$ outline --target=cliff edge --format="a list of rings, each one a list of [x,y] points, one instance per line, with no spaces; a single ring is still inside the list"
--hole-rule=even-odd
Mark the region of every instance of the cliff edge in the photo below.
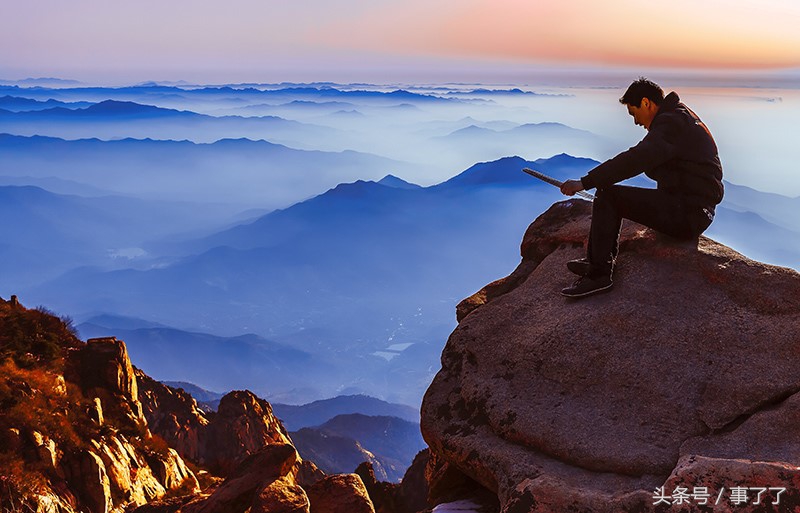
[[[521,246],[522,262],[510,276],[489,285],[457,306],[459,323],[442,353],[442,367],[425,395],[422,407],[422,432],[435,458],[497,494],[503,513],[574,511],[608,512],[633,511],[788,511],[800,504],[800,368],[795,361],[800,351],[800,274],[792,270],[759,263],[703,236],[696,244],[679,242],[633,223],[624,223],[613,291],[576,301],[557,293],[573,279],[565,267],[566,261],[584,256],[583,243],[590,226],[591,204],[573,199],[554,205],[529,226]]]

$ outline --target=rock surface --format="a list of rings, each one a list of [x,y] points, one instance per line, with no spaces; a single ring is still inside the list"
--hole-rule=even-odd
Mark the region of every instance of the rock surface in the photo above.
[[[226,476],[236,468],[241,461],[270,444],[292,444],[291,440],[281,421],[275,417],[270,404],[248,391],[234,391],[227,394],[221,399],[217,413],[204,413],[192,396],[181,389],[176,389],[158,382],[137,370],[137,378],[141,383],[143,411],[151,430],[160,436],[184,458],[209,469],[217,475]]]
[[[376,513],[363,482],[357,474],[340,474],[327,477],[310,487],[307,492],[311,505],[311,513]]]
[[[458,305],[459,323],[442,354],[442,367],[426,394],[422,409],[422,432],[433,453],[497,494],[505,513],[559,511],[656,511],[654,490],[663,486],[668,494],[677,486],[705,488],[712,494],[738,486],[786,487],[781,504],[800,505],[800,440],[797,436],[800,368],[794,360],[800,352],[800,273],[756,262],[702,236],[697,244],[677,242],[631,222],[624,225],[612,292],[575,301],[560,296],[558,291],[573,280],[564,263],[584,255],[583,244],[589,229],[590,203],[569,200],[554,205],[528,228],[522,244],[522,262],[510,276],[493,283]],[[714,511],[748,511],[745,506],[726,503]],[[694,512],[697,501],[680,505]]]
[[[159,445],[150,435],[138,396],[137,382],[124,342],[111,338],[80,342],[64,322],[43,309],[27,310],[17,301],[10,303],[0,300],[0,345],[4,353],[0,359],[0,465],[0,508],[4,511],[43,511],[104,513],[142,504],[172,492],[192,493],[199,491],[197,480],[175,451]]]

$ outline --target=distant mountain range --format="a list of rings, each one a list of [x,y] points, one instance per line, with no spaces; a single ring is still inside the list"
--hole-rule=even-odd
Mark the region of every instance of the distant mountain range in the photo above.
[[[304,427],[310,427],[319,426],[340,415],[359,414],[371,416],[396,417],[411,423],[419,424],[419,410],[406,405],[390,403],[379,399],[363,395],[351,395],[347,396],[339,396],[329,399],[320,400],[301,405],[290,405],[278,403],[272,403],[274,414],[280,418],[289,431],[296,431]]]
[[[353,472],[362,461],[370,461],[373,465],[376,476],[379,480],[399,482],[417,453],[426,447],[419,430],[419,425],[393,417],[352,414],[338,416],[319,426],[312,428],[305,428],[289,433],[301,456],[314,461],[320,469],[328,473],[342,473]]]
[[[339,183],[360,178],[380,178],[389,173],[403,175],[411,169],[411,165],[373,155],[355,152],[328,152],[299,150],[261,140],[227,139],[208,144],[196,144],[189,141],[174,141],[131,139],[104,141],[96,139],[65,140],[58,138],[37,136],[27,137],[0,134],[0,174],[15,177],[25,176],[40,179],[56,176],[118,194],[173,201],[178,200],[239,205],[239,209],[283,207],[315,195]]]
[[[299,148],[318,149],[342,149],[324,144],[318,144],[311,148],[306,141],[316,140],[321,142],[338,138],[335,130],[328,127],[306,124],[273,116],[251,117],[229,116],[216,117],[189,111],[172,109],[126,101],[105,100],[84,108],[55,107],[50,109],[14,112],[0,109],[0,132],[26,136],[38,135],[73,139],[95,137],[104,139],[141,138],[176,140],[190,140],[194,142],[213,142],[223,138],[242,138],[265,139]]]
[[[222,390],[245,386],[245,378],[258,380],[248,386],[274,401],[290,398],[293,402],[323,397],[332,389],[341,394],[362,393],[414,405],[435,369],[441,342],[452,328],[454,305],[482,285],[510,272],[519,261],[518,236],[541,211],[562,197],[557,189],[521,173],[521,167],[534,167],[559,179],[578,177],[596,164],[593,160],[562,155],[533,162],[514,157],[474,165],[446,182],[425,189],[366,181],[340,185],[316,197],[174,249],[188,256],[154,269],[101,272],[80,269],[25,294],[81,319],[85,313],[120,312],[186,329],[230,337],[243,333],[260,333],[273,342],[311,356],[330,370],[311,382],[292,374],[291,359],[279,364],[266,364],[278,378],[271,387],[253,374],[219,372],[211,388]],[[746,232],[733,212],[723,205],[709,235],[718,234],[740,251],[771,255],[773,262],[797,266],[797,234],[770,223],[754,213],[748,215]],[[198,380],[177,375],[179,363],[141,355],[145,371],[162,379]],[[250,352],[230,353],[230,368],[253,368]],[[209,372],[213,372],[214,357],[197,355]],[[120,331],[135,352],[137,334]],[[160,340],[169,340],[162,331]]]
[[[56,107],[69,108],[85,108],[91,106],[92,102],[64,102],[52,99],[41,101],[33,99],[7,95],[0,97],[0,111],[18,112],[21,111],[35,111],[51,109]]]
[[[287,381],[297,385],[296,376],[312,374],[323,376],[330,372],[329,366],[315,358],[310,354],[254,335],[243,335],[232,337],[223,337],[191,332],[165,327],[122,328],[116,319],[105,317],[96,317],[76,326],[82,336],[88,338],[115,336],[125,341],[130,355],[144,371],[156,370],[155,379],[199,383],[203,389],[221,390],[250,389],[266,397],[272,390],[285,390]],[[298,394],[297,399],[304,399]],[[195,397],[200,402],[204,399]]]

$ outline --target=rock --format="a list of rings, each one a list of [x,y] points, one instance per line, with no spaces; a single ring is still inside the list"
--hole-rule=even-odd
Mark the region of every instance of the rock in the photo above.
[[[800,460],[800,438],[796,437],[800,380],[800,367],[794,363],[800,348],[800,273],[756,262],[703,236],[697,244],[676,241],[633,223],[624,223],[612,292],[575,301],[564,298],[557,293],[573,279],[564,266],[568,260],[584,256],[583,244],[589,229],[590,204],[574,200],[556,204],[530,226],[521,245],[522,262],[510,276],[493,283],[458,306],[459,323],[442,353],[442,367],[424,397],[421,429],[434,454],[499,496],[504,513],[577,510],[598,512],[653,511],[654,489],[682,482],[719,492],[719,487],[749,482],[796,490]],[[696,468],[718,468],[719,480]]]
[[[112,417],[118,425],[130,433],[148,436],[147,426],[138,397],[138,388],[132,365],[124,342],[113,337],[88,339],[86,345],[70,354],[67,380],[79,383],[85,395],[99,398],[101,402],[101,410],[105,417]]]
[[[87,388],[102,388],[123,397],[133,400],[138,400],[138,389],[132,365],[125,344],[113,337],[89,339],[82,355],[84,367],[87,371],[82,376],[82,383]]]
[[[23,440],[22,434],[18,428],[8,428],[3,431],[3,436],[0,440],[0,444],[4,449],[5,452],[14,453],[18,452],[22,448]]]
[[[88,409],[87,413],[89,417],[96,425],[101,426],[103,425],[104,421],[102,409],[102,404],[99,398],[95,397],[92,402]]]
[[[287,475],[275,480],[262,490],[256,497],[250,510],[250,513],[309,513],[310,509],[309,501],[304,489],[297,484],[291,475]]]
[[[328,476],[306,490],[311,506],[311,513],[376,513],[363,482],[357,474],[337,474],[339,475]]]
[[[428,484],[426,478],[426,471],[430,458],[429,450],[426,449],[419,452],[415,457],[411,465],[406,471],[400,484],[399,495],[401,510],[406,513],[414,513],[424,510],[430,506],[428,499]]]
[[[140,400],[143,406],[143,412],[151,431],[159,435],[184,458],[198,463],[205,452],[200,440],[204,437],[204,429],[210,422],[193,397],[181,389],[176,389],[155,381],[139,369],[135,369],[135,375],[139,384]]]
[[[326,474],[315,465],[312,461],[307,460],[303,460],[296,463],[295,474],[296,480],[299,485],[304,488],[309,487],[325,477]]]
[[[5,304],[0,304],[0,326],[5,327],[5,316],[13,315],[20,326],[37,326],[36,337],[59,340],[62,357],[44,359],[38,354],[30,357],[30,367],[8,365],[12,372],[0,378],[0,386],[3,390],[3,409],[0,413],[0,444],[3,448],[0,490],[14,499],[14,507],[4,496],[0,496],[0,509],[66,513],[119,512],[169,494],[199,492],[197,480],[176,452],[150,436],[138,399],[137,383],[124,342],[113,339],[96,339],[85,345],[74,337],[64,322],[42,310],[27,310],[21,307],[11,313]]]
[[[150,464],[153,474],[161,485],[162,484],[167,491],[180,490],[185,493],[198,493],[200,489],[197,478],[187,466],[175,449],[169,448],[166,455],[156,458],[151,458]]]
[[[248,391],[233,391],[223,397],[220,402],[217,413],[206,428],[205,438],[200,457],[200,462],[224,475],[228,475],[244,457],[255,453],[272,444],[291,444],[291,439],[280,421],[273,415],[271,405]]]
[[[38,456],[40,461],[45,464],[46,468],[49,470],[55,470],[57,466],[57,462],[58,456],[55,442],[51,439],[47,439],[42,444],[37,447]]]
[[[75,490],[83,506],[91,513],[107,513],[113,505],[110,482],[103,462],[100,456],[89,450],[84,450],[66,462],[65,469],[66,476],[71,488]]]
[[[265,446],[244,460],[210,496],[193,502],[183,507],[182,513],[215,513],[219,512],[234,513],[243,513],[251,508],[254,503],[260,503],[263,510],[264,505],[263,500],[258,498],[260,493],[272,483],[290,475],[297,461],[298,457],[296,450],[291,444],[275,444]],[[283,481],[291,487],[295,484],[292,477],[290,481]],[[272,495],[277,496],[279,492],[272,490]],[[292,496],[292,493],[287,491],[286,496]]]
[[[377,480],[374,471],[372,463],[368,462],[364,462],[356,468],[355,472],[361,479],[367,491],[376,513],[393,513],[401,511],[399,495],[400,485]]]

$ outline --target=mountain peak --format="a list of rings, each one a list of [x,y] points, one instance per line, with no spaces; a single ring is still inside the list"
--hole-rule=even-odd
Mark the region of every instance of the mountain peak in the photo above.
[[[498,494],[503,511],[517,511],[520,504],[539,504],[533,511],[651,511],[654,488],[719,486],[723,483],[768,481],[792,491],[792,502],[800,499],[792,474],[781,477],[782,469],[800,465],[796,420],[800,410],[800,369],[795,362],[800,346],[800,273],[754,261],[704,236],[694,243],[677,241],[631,222],[623,225],[613,291],[575,301],[557,293],[572,280],[565,262],[581,257],[591,218],[591,203],[577,199],[556,203],[529,226],[522,243],[522,262],[509,277],[494,282],[457,306],[459,323],[442,353],[443,366],[428,389],[422,407],[422,431],[435,457],[442,459]]]
[[[573,157],[567,154],[563,154],[547,159],[540,159],[534,162],[528,161],[518,156],[504,157],[494,161],[478,163],[472,166],[458,175],[435,187],[460,187],[494,185],[512,185],[535,186],[539,183],[520,171],[525,167],[534,167],[540,171],[562,180],[578,177],[598,163],[590,159]]]
[[[177,112],[170,109],[164,109],[151,105],[145,105],[130,101],[108,100],[104,100],[82,110],[87,113],[107,115],[129,115],[156,114],[160,112]]]
[[[389,187],[403,189],[414,189],[421,188],[421,186],[406,181],[402,179],[391,174],[388,174],[376,183]]]

